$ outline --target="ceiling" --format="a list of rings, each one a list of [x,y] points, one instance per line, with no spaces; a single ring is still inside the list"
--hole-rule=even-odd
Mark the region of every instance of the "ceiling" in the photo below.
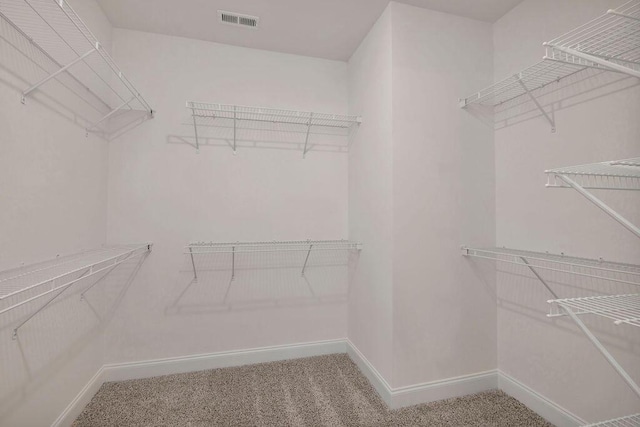
[[[161,0],[97,0],[114,27],[199,39],[233,45],[336,60],[347,61],[390,1],[387,0]],[[489,22],[494,22],[523,0],[400,0],[400,2]],[[257,30],[225,25],[218,22],[217,10],[221,10],[259,16],[260,22]]]

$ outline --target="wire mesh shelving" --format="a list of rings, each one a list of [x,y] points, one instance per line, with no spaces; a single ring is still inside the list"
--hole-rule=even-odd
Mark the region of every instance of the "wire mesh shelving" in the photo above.
[[[212,125],[215,120],[223,119],[229,121],[233,127],[233,143],[232,148],[235,154],[237,147],[237,131],[239,122],[259,122],[291,126],[305,133],[303,158],[309,150],[309,136],[312,128],[327,128],[348,129],[360,124],[362,120],[360,116],[298,111],[247,106],[207,103],[188,101],[186,105],[191,113],[196,141],[196,148],[199,149],[199,128]]]
[[[250,253],[289,252],[306,252],[306,256],[302,268],[301,273],[303,276],[312,252],[325,251],[358,251],[362,249],[362,244],[345,240],[308,240],[306,241],[282,241],[260,242],[239,242],[231,243],[199,242],[188,244],[184,253],[190,256],[194,275],[194,279],[197,279],[197,271],[195,257],[200,255],[226,253],[231,254],[231,260],[232,280],[235,276],[236,256],[243,254]]]
[[[597,163],[552,169],[545,171],[548,179],[547,187],[556,188],[572,188],[638,237],[640,237],[640,228],[624,217],[593,194],[589,189],[622,190],[640,190],[640,158],[629,159]]]
[[[69,288],[93,276],[102,277],[119,265],[127,261],[150,252],[153,244],[127,245],[107,247],[58,258],[52,260],[0,272],[0,315],[4,314],[33,302],[40,301],[44,297],[50,297],[17,326],[13,329],[13,339],[17,337],[18,329],[22,326]],[[95,282],[82,292],[82,296],[88,290],[98,282]]]
[[[548,42],[543,43],[547,52],[541,61],[468,97],[461,99],[459,104],[462,109],[474,104],[478,104],[496,108],[510,105],[513,100],[522,97],[528,97],[551,126],[552,133],[556,130],[555,120],[552,114],[545,109],[537,99],[543,88],[588,69],[594,69],[617,72],[640,78],[640,0],[632,0],[616,9],[608,11],[603,15],[586,24]]]
[[[614,419],[591,424],[584,426],[585,427],[640,427],[640,414],[631,415]]]
[[[627,294],[625,295],[614,295],[596,296],[577,298],[557,299],[547,301],[551,304],[551,310],[549,317],[563,316],[565,310],[572,310],[576,315],[588,314],[592,314],[612,319],[617,326],[623,323],[640,327],[640,294]]]
[[[86,127],[86,132],[109,133],[109,121],[128,111],[143,111],[149,117],[153,116],[152,108],[128,79],[88,27],[65,0],[0,0],[0,19],[9,26],[2,27],[11,30],[12,44],[29,44],[28,57],[41,69],[42,77],[23,90],[21,102],[25,103],[29,96],[52,79],[56,79],[69,89],[69,80],[77,88],[74,93],[85,100],[90,99],[92,107],[98,111],[98,118]],[[15,40],[16,36],[21,39],[19,43]]]
[[[597,259],[573,257],[562,254],[555,254],[504,248],[474,248],[462,246],[463,255],[473,257],[486,259],[538,269],[546,270],[599,279],[620,283],[640,286],[640,265],[621,263]]]
[[[571,186],[561,179],[561,176],[570,177],[583,188],[588,189],[629,190],[633,190],[640,191],[640,157],[629,159],[596,163],[551,169],[544,171],[548,178],[547,187],[571,188]]]

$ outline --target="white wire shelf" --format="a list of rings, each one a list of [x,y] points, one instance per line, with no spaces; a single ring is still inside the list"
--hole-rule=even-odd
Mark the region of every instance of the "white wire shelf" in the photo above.
[[[462,247],[463,255],[473,257],[486,259],[523,266],[529,268],[540,269],[605,280],[615,282],[640,286],[640,265],[613,262],[600,259],[573,257],[562,254],[556,254],[501,248],[478,248]]]
[[[640,157],[628,159],[561,168],[545,171],[548,181],[546,186],[553,188],[572,188],[615,220],[635,235],[640,239],[640,228],[624,217],[589,191],[589,189],[628,190],[640,190]]]
[[[548,178],[547,187],[558,188],[572,188],[559,176],[569,176],[582,187],[588,189],[631,190],[640,191],[640,157],[629,159],[596,163],[551,169],[544,171]]]
[[[599,66],[631,75],[640,78],[640,1],[633,0],[624,4],[615,10],[611,10],[599,17],[544,44],[547,48],[547,57],[574,63],[582,63],[588,66]]]
[[[604,15],[553,40],[543,44],[547,48],[543,60],[468,97],[460,100],[460,107],[465,108],[474,104],[484,105],[495,108],[499,107],[508,108],[513,105],[519,105],[514,100],[523,97],[529,98],[551,126],[551,131],[555,132],[555,121],[553,115],[546,111],[537,99],[543,88],[588,69],[596,69],[623,73],[640,78],[640,0],[633,0],[614,10],[610,10]]]
[[[626,295],[615,295],[597,296],[577,298],[557,299],[547,301],[551,304],[551,310],[548,316],[553,317],[562,316],[566,315],[564,310],[571,310],[575,315],[589,314],[593,314],[611,319],[617,326],[623,323],[640,327],[640,294],[628,294]]]
[[[14,339],[16,338],[18,329],[70,287],[93,276],[99,275],[103,276],[117,266],[129,260],[151,251],[152,243],[145,244],[108,247],[67,256],[36,264],[0,272],[0,316],[25,305],[49,296],[48,300],[32,313],[14,329]],[[83,291],[82,295],[97,283],[97,281]]]
[[[201,242],[192,243],[187,246],[184,254],[190,255],[194,275],[194,279],[197,279],[197,270],[194,256],[210,254],[215,254],[226,253],[231,254],[232,280],[235,276],[235,257],[242,254],[251,253],[292,252],[306,252],[306,257],[302,269],[303,277],[310,256],[312,252],[325,251],[358,251],[362,249],[362,244],[345,240],[309,240],[305,241],[282,241],[260,242],[237,242],[233,243]]]
[[[196,147],[199,148],[199,127],[211,126],[215,120],[225,119],[233,124],[233,151],[236,152],[236,134],[239,122],[259,122],[284,125],[291,125],[306,133],[304,144],[303,157],[308,151],[310,130],[317,127],[326,128],[349,129],[361,123],[361,117],[352,115],[309,112],[246,106],[206,103],[189,101],[185,104],[191,113],[196,140]]]
[[[557,82],[562,79],[585,69],[585,65],[564,63],[547,59],[545,59],[511,76],[504,79],[460,101],[460,106],[464,108],[472,104],[480,104],[494,107],[543,88],[548,85]]]
[[[586,425],[583,427],[640,427],[640,414],[631,415],[614,419]]]
[[[109,120],[127,111],[145,111],[149,117],[153,116],[153,110],[116,64],[88,27],[65,0],[0,0],[0,17],[9,27],[3,26],[6,30],[12,29],[9,37],[14,45],[29,44],[31,48],[25,53],[42,71],[42,78],[23,91],[23,104],[30,94],[54,78],[64,84],[70,79],[82,89],[73,92],[84,99],[91,97],[92,107],[97,110],[99,119],[85,127],[87,132],[106,133]],[[14,37],[22,37],[21,41],[17,42]]]

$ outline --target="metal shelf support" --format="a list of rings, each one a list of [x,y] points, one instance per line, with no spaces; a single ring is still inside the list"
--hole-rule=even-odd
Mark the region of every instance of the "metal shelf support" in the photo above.
[[[550,124],[551,126],[551,132],[554,133],[556,132],[556,127],[555,122],[549,114],[543,108],[535,97],[527,87],[525,83],[523,82],[521,74],[514,75],[518,82],[529,97]]]
[[[99,44],[100,43],[96,42],[96,47],[88,51],[71,62],[61,68],[55,72],[44,78],[27,89],[22,93],[22,101],[23,105],[26,101],[26,97],[33,91],[45,83],[59,75],[60,73],[64,72],[77,63],[82,61],[91,54],[99,50]]]
[[[595,205],[638,237],[640,238],[640,228],[636,226],[599,199],[585,189],[572,179],[565,175],[561,174],[557,174],[555,175]]]

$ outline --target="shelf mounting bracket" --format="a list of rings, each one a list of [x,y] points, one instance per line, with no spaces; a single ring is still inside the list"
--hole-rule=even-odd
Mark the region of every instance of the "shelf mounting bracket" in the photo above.
[[[191,247],[189,247],[190,255],[193,269],[194,277],[194,281],[197,281],[197,275],[195,263],[193,255],[193,248]]]
[[[237,146],[236,142],[237,138],[237,108],[235,105],[233,108],[233,154],[236,155],[237,153]]]
[[[45,83],[54,78],[61,73],[64,72],[77,63],[82,61],[91,54],[97,51],[100,45],[97,42],[95,47],[66,65],[56,71],[33,85],[24,91],[22,95],[22,103],[24,104],[29,93],[30,93]]]
[[[564,182],[602,210],[638,237],[640,238],[640,228],[638,227],[622,216],[606,204],[585,189],[572,179],[565,175],[561,174],[556,174],[554,175]]]
[[[307,149],[309,137],[311,126],[312,121],[313,117],[313,113],[310,113],[309,119],[307,124],[307,128],[305,140],[305,143],[303,151],[303,159],[306,158]]]
[[[192,115],[194,130],[196,145],[196,152],[198,155],[199,151],[199,142],[198,131],[197,127],[196,118],[195,109],[192,108]]]
[[[233,246],[232,249],[232,275],[231,280],[232,282],[235,278],[235,246]]]
[[[515,75],[518,82],[522,87],[530,98],[541,112],[546,119],[551,125],[551,132],[554,133],[556,132],[556,127],[555,122],[551,116],[547,113],[541,105],[522,80],[520,73]]]
[[[12,337],[13,341],[17,339],[18,331],[21,327],[29,321],[44,309],[67,289],[69,287],[65,287],[62,289],[46,302],[42,305],[35,311],[18,325],[13,329]],[[89,274],[93,272],[93,266],[86,269],[79,277],[76,281]]]
[[[570,309],[562,307],[562,308],[587,337],[598,350],[603,355],[607,361],[615,370],[638,397],[640,397],[640,388],[633,380],[620,364],[616,360],[606,349],[602,344],[576,314]]]
[[[302,269],[301,276],[304,277],[304,275],[307,263],[310,256],[311,251],[313,247],[313,244],[310,244],[305,260],[304,264]]]

